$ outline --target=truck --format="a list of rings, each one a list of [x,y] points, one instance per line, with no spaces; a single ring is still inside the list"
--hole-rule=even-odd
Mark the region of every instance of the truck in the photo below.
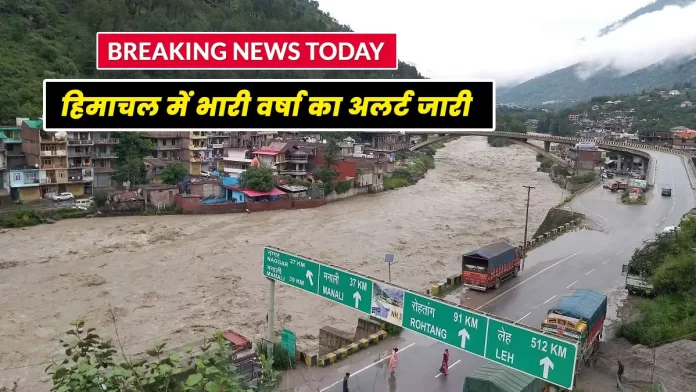
[[[611,184],[611,188],[610,188],[612,192],[615,192],[619,190],[624,190],[628,188],[628,183],[626,182],[619,181],[615,181]]]
[[[576,360],[576,376],[585,363],[598,348],[603,331],[603,326],[607,311],[607,296],[588,289],[576,289],[571,293],[561,298],[556,305],[549,309],[546,317],[540,326],[543,331],[567,338],[578,342],[578,356]]]
[[[464,379],[463,392],[550,392],[557,389],[550,384],[542,380],[516,371],[495,363],[487,363]]]
[[[622,265],[622,275],[626,275],[625,287],[630,294],[644,296],[652,296],[654,293],[654,288],[647,276],[641,273],[634,268],[629,264]]]
[[[514,277],[518,276],[520,268],[520,253],[517,247],[511,245],[505,242],[497,242],[480,248],[472,252],[467,253],[462,256],[462,284],[470,288],[481,291],[485,291],[490,288],[499,288],[502,282]]]

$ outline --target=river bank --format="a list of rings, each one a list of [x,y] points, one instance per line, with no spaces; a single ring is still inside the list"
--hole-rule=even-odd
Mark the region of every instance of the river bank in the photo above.
[[[140,216],[93,219],[71,219],[0,234],[0,262],[7,262],[0,276],[1,313],[0,332],[6,343],[0,356],[0,369],[26,365],[11,372],[0,372],[0,385],[20,378],[20,391],[48,391],[42,366],[29,366],[43,361],[60,350],[57,338],[72,319],[84,318],[104,332],[113,330],[107,311],[110,304],[118,316],[118,327],[128,332],[124,342],[125,353],[137,353],[159,341],[174,347],[198,340],[205,332],[233,329],[254,340],[265,336],[267,283],[261,271],[263,246],[272,245],[386,280],[383,254],[392,252],[399,262],[391,271],[394,283],[420,290],[460,270],[459,254],[498,240],[518,243],[523,239],[526,193],[522,185],[535,186],[530,202],[529,225],[536,228],[563,194],[545,173],[538,173],[534,154],[524,147],[490,148],[483,137],[466,137],[449,142],[434,154],[435,167],[414,185],[385,192],[355,197],[314,209],[272,211],[247,214]],[[327,324],[350,331],[360,314],[280,284],[276,286],[276,327],[294,330],[301,345],[314,346],[319,329]]]

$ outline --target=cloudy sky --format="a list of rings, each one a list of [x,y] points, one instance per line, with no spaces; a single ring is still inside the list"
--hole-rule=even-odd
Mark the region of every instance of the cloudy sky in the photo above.
[[[651,0],[368,0],[318,0],[321,8],[357,32],[398,33],[398,51],[400,59],[413,63],[428,77],[441,79],[494,78],[502,85],[519,82],[582,61],[589,61],[598,67],[610,65],[627,72],[679,55],[696,52],[696,4],[684,9],[670,7],[660,12],[646,15],[602,38],[595,38],[598,30],[652,2]]]

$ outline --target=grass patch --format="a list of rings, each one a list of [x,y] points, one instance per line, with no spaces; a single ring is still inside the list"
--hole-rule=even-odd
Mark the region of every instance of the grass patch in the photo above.
[[[390,177],[385,177],[384,180],[384,187],[386,190],[390,190],[399,188],[404,187],[410,185],[410,181],[406,178]]]
[[[0,214],[0,227],[5,228],[17,228],[34,226],[45,223],[46,219],[60,220],[74,218],[83,218],[91,213],[87,211],[69,208],[65,208],[63,209],[37,210],[33,209],[20,209]]]
[[[488,144],[493,147],[506,147],[512,144],[513,144],[510,140],[509,138],[494,137],[490,136],[488,138]]]
[[[642,316],[640,320],[622,325],[618,334],[634,344],[640,344],[649,346],[682,338],[691,334],[690,340],[696,340],[696,302],[693,298],[677,296],[661,296],[654,299],[641,299],[636,302]]]
[[[579,185],[588,184],[595,180],[597,177],[596,173],[592,172],[588,172],[583,174],[574,176],[569,179],[569,182],[573,185]]]

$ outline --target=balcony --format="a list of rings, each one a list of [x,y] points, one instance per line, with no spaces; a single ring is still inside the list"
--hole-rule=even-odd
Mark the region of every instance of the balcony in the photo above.
[[[69,157],[91,157],[95,155],[94,151],[79,151],[81,152],[74,151],[70,151],[69,155],[71,156]]]
[[[189,162],[198,163],[202,162],[204,158],[200,157],[191,156],[189,160]]]
[[[228,143],[216,143],[214,144],[210,144],[208,145],[208,149],[218,149],[228,147]]]
[[[53,170],[58,169],[67,169],[67,168],[65,164],[57,163],[55,164],[42,164],[40,168],[43,169]]]
[[[159,143],[156,147],[156,150],[180,150],[182,146],[178,145],[159,145]]]
[[[208,139],[208,135],[202,132],[190,132],[189,137],[189,139]]]
[[[26,169],[24,170],[10,170],[9,175],[9,183],[10,187],[20,187],[37,186],[40,184],[39,177],[39,169]]]
[[[81,175],[78,175],[74,176],[69,176],[68,178],[68,182],[71,183],[89,182],[93,181],[93,177],[90,177]]]
[[[48,176],[40,181],[42,185],[47,184],[63,184],[68,182],[66,178],[64,177],[52,177]]]
[[[71,139],[69,138],[67,143],[68,143],[69,146],[86,145],[93,145],[94,143],[94,141],[90,139]]]
[[[287,157],[284,162],[287,163],[307,164],[308,163],[308,159],[305,157],[302,158],[298,157]]]
[[[95,167],[93,168],[95,173],[107,173],[115,171],[115,168],[109,167]]]
[[[22,138],[20,137],[8,137],[3,140],[5,144],[17,144],[22,143]]]
[[[118,155],[114,152],[97,152],[94,157],[96,158],[107,159],[114,159],[118,158]]]
[[[41,152],[41,156],[59,156],[59,157],[68,155],[66,150],[44,150],[42,151]]]
[[[201,151],[206,150],[208,149],[206,145],[198,145],[190,144],[188,149],[190,150],[197,151]]]
[[[100,138],[95,140],[95,144],[102,145],[110,145],[119,144],[119,140],[114,138]]]
[[[69,167],[70,169],[81,168],[91,168],[92,166],[92,162],[89,162],[85,161],[83,162],[69,162]]]
[[[304,169],[296,170],[292,169],[294,170],[279,170],[279,174],[282,175],[286,175],[303,176],[307,174],[306,170]]]

